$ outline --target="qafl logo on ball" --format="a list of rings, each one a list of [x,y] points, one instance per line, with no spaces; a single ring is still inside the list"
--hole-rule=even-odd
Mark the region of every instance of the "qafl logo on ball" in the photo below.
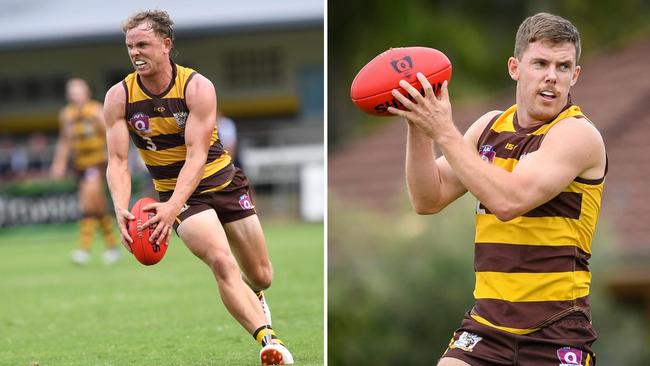
[[[407,56],[402,57],[401,59],[393,60],[390,62],[393,69],[397,72],[404,75],[406,77],[410,77],[413,67],[413,62],[411,57],[407,55]]]
[[[140,112],[136,112],[138,113],[133,114],[129,120],[130,125],[137,131],[141,133],[147,134],[151,132],[150,127],[149,116]]]

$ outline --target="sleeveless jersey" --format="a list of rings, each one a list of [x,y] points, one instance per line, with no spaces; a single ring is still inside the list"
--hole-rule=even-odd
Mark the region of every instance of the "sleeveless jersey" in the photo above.
[[[471,314],[473,319],[485,325],[515,334],[528,334],[572,312],[581,311],[591,320],[589,298],[591,275],[587,264],[591,254],[591,243],[599,212],[605,177],[597,180],[589,180],[576,177],[563,191],[549,201],[510,221],[502,222],[479,202],[477,206],[475,248],[475,269],[476,281],[474,295],[476,302]],[[511,172],[522,158],[538,149],[547,132],[561,120],[568,117],[585,118],[579,107],[568,104],[558,116],[541,126],[524,129],[517,124],[516,104],[493,119],[483,132],[478,142],[479,153],[483,159]]]
[[[155,188],[159,193],[174,191],[180,170],[184,166],[187,151],[184,138],[185,124],[190,112],[185,101],[185,94],[188,83],[196,73],[194,70],[172,63],[172,80],[166,90],[158,95],[149,92],[141,82],[136,72],[130,74],[122,81],[127,97],[125,115],[130,135],[152,178]],[[217,191],[228,185],[233,178],[235,170],[231,164],[231,157],[223,148],[217,134],[216,120],[212,133],[203,176],[194,193],[195,194]]]
[[[62,114],[65,123],[64,128],[67,129],[67,135],[70,139],[74,165],[77,170],[83,170],[93,166],[97,166],[103,164],[107,161],[106,144],[106,137],[101,125],[103,122],[97,118],[97,114],[101,112],[102,107],[99,102],[91,100],[86,103],[80,109],[77,105],[70,104],[64,107]]]

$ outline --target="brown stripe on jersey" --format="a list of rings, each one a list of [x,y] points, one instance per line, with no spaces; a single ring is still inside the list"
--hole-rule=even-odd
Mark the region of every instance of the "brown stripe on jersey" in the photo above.
[[[156,147],[158,151],[176,147],[180,146],[185,144],[185,138],[179,134],[170,134],[168,135],[160,135],[149,137]],[[146,141],[139,135],[135,131],[129,130],[130,136],[136,147],[145,151],[150,142]]]
[[[230,180],[232,180],[235,174],[236,170],[232,163],[226,167],[218,171],[212,175],[201,180],[195,192],[200,192],[222,185]]]
[[[233,179],[234,175],[235,177],[236,169],[232,163],[210,176],[202,179],[195,190],[192,194],[200,194],[200,192],[222,185]],[[164,201],[169,199],[173,193],[173,190],[169,190],[171,191],[158,192],[161,200]]]
[[[579,218],[581,213],[582,197],[582,193],[574,192],[561,192],[554,198],[542,205],[524,214],[525,217],[563,217],[575,219]]]
[[[539,328],[560,318],[570,313],[578,311],[583,312],[589,318],[591,318],[589,298],[586,296],[574,300],[562,301],[542,301],[515,303],[503,300],[491,299],[478,299],[472,311],[472,312],[486,319],[492,323],[500,326],[512,328],[525,329]]]
[[[523,135],[511,132],[499,132],[491,131],[484,142],[489,141],[495,152],[497,157],[505,159],[512,158],[517,158],[524,153],[530,153],[538,150],[544,135]],[[505,147],[510,147],[509,149]]]
[[[156,117],[174,117],[174,113],[183,112],[187,112],[188,110],[184,100],[180,98],[165,98],[163,99],[148,99],[130,103],[128,105],[127,110],[133,113],[138,112],[144,113],[151,118]],[[127,121],[130,117],[127,114]]]
[[[147,168],[150,174],[153,179],[168,179],[177,178],[179,174],[181,169],[185,163],[185,159],[168,165],[162,166],[156,166],[146,165]],[[218,139],[211,147],[208,153],[206,160],[206,165],[216,160],[222,156],[224,152],[221,142]]]
[[[187,86],[188,88],[189,83],[191,80],[197,73],[198,72],[194,71],[193,70],[187,78],[187,79],[183,88],[183,98],[185,98],[186,94]]]
[[[582,193],[574,192],[562,192],[555,196],[554,198],[543,204],[520,216],[529,217],[562,217],[574,219],[578,219],[581,213],[582,199]],[[480,203],[479,208],[485,210],[485,214],[493,214],[487,207]]]
[[[475,271],[480,272],[530,273],[570,272],[575,271],[589,271],[588,266],[590,255],[579,248],[571,245],[563,246],[546,246],[492,243],[478,243],[475,247]]]
[[[484,143],[484,142],[488,135],[491,130],[492,127],[496,121],[503,113],[503,112],[496,114],[490,121],[485,128],[479,137],[477,141],[477,149],[481,147]]]
[[[167,179],[178,178],[181,169],[185,163],[185,159],[168,165],[162,166],[156,166],[146,165],[147,168],[150,174],[153,179]]]
[[[125,93],[125,104],[124,115],[128,122],[129,101],[130,93],[129,94],[129,89],[126,82],[126,77],[123,81],[122,79],[122,85],[124,89]]]

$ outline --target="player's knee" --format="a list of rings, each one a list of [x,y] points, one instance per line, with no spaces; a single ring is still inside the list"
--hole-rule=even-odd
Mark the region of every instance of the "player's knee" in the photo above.
[[[268,266],[258,267],[258,268],[253,275],[253,278],[248,278],[252,283],[252,285],[255,289],[264,290],[270,287],[273,279],[273,271],[270,263]]]
[[[237,263],[235,259],[230,253],[224,252],[218,252],[208,258],[207,263],[209,265],[218,281],[227,280],[239,275],[239,269]]]

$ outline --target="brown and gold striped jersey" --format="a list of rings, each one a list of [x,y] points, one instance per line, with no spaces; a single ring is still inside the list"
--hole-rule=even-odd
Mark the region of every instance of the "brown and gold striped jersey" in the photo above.
[[[571,312],[580,311],[590,317],[589,295],[591,278],[588,263],[591,253],[591,243],[599,212],[605,178],[589,180],[576,177],[563,191],[549,201],[515,219],[505,222],[501,221],[479,202],[477,206],[475,248],[475,269],[476,281],[474,295],[476,302],[471,315],[477,322],[518,335],[530,333]],[[578,106],[568,104],[553,120],[540,126],[524,129],[518,125],[515,105],[493,119],[482,133],[477,146],[482,158],[508,171],[512,171],[519,161],[539,148],[546,133],[556,124],[567,117],[586,118]]]
[[[72,104],[65,106],[62,112],[62,116],[67,135],[70,140],[70,144],[73,155],[74,166],[78,170],[83,170],[89,167],[103,164],[107,161],[106,144],[106,139],[101,120],[98,116],[102,111],[102,104],[96,101],[92,100],[84,104],[81,108]]]
[[[155,189],[159,192],[174,191],[179,173],[185,162],[186,148],[184,137],[185,124],[190,112],[185,101],[185,94],[188,83],[196,73],[194,70],[172,63],[172,80],[166,90],[158,95],[149,92],[141,82],[136,72],[130,74],[122,81],[127,94],[126,118],[130,136],[152,177]],[[231,157],[223,148],[217,134],[216,120],[212,134],[204,174],[194,193],[202,193],[220,190],[229,184],[233,177],[235,170],[231,164]]]

